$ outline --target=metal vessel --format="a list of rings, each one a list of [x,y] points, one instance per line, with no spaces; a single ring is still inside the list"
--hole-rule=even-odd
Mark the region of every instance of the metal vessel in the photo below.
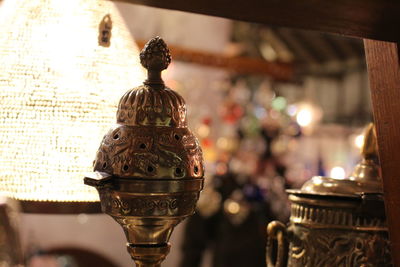
[[[197,139],[187,127],[185,102],[181,96],[171,89],[166,87],[161,77],[161,71],[167,68],[171,60],[168,47],[161,38],[157,37],[149,41],[140,54],[141,63],[148,71],[148,78],[143,85],[128,91],[120,100],[117,113],[117,124],[104,136],[96,157],[93,176],[84,178],[85,184],[96,187],[100,196],[102,211],[113,217],[123,228],[128,241],[128,250],[138,267],[152,267],[159,266],[169,252],[170,246],[168,241],[175,226],[185,218],[194,213],[195,206],[202,188],[204,171],[203,164],[202,152]]]
[[[267,248],[267,267],[274,267],[289,266],[293,267],[338,266],[362,266],[366,267],[373,266],[391,266],[390,247],[386,222],[381,180],[379,174],[379,169],[377,153],[376,137],[373,123],[366,130],[362,152],[363,159],[356,167],[353,173],[349,178],[341,180],[325,177],[314,177],[305,183],[300,190],[288,190],[291,207],[291,214],[290,221],[287,226],[277,221],[271,222],[267,228],[268,241]]]

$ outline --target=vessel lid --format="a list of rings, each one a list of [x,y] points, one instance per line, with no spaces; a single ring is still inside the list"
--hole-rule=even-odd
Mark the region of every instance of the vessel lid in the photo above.
[[[140,54],[141,63],[148,71],[148,77],[143,85],[128,91],[120,100],[117,112],[117,123],[103,138],[94,163],[94,171],[101,172],[117,177],[139,179],[175,179],[202,178],[204,174],[204,167],[201,147],[197,139],[187,126],[185,101],[178,93],[165,86],[160,73],[169,66],[171,59],[170,52],[165,42],[159,37],[155,37],[148,42]]]
[[[140,53],[140,60],[143,67],[147,69],[148,78],[143,85],[130,90],[123,95],[119,103],[117,113],[117,123],[122,125],[131,126],[164,126],[178,128],[187,127],[186,114],[186,105],[184,99],[176,92],[165,86],[161,76],[161,72],[168,67],[171,61],[171,57],[169,49],[161,37],[155,37],[148,42]]]
[[[306,182],[300,190],[287,190],[288,194],[303,195],[312,195],[332,197],[359,197],[366,194],[383,194],[382,183],[379,172],[376,136],[374,126],[371,122],[365,130],[364,141],[361,154],[363,158],[359,164],[355,168],[351,176],[344,179],[337,179],[328,177],[316,176]]]

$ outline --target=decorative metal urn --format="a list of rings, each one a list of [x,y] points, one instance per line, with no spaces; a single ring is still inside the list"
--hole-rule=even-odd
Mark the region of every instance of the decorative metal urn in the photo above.
[[[196,138],[187,127],[185,102],[180,95],[165,86],[161,76],[161,71],[167,68],[171,60],[169,50],[162,38],[156,37],[149,41],[140,54],[141,63],[148,71],[148,78],[143,85],[128,91],[120,100],[117,113],[117,125],[106,134],[99,148],[94,165],[94,177],[85,177],[85,184],[96,187],[100,196],[102,211],[113,217],[123,228],[128,241],[128,250],[137,266],[144,267],[159,266],[169,252],[170,245],[168,241],[175,226],[185,218],[193,214],[198,197],[203,185],[203,177],[204,173],[202,151]]]
[[[267,228],[268,239],[267,252],[267,267],[273,267],[290,266],[294,267],[337,266],[362,266],[366,267],[391,266],[390,250],[384,209],[383,196],[377,156],[376,139],[373,125],[371,124],[366,131],[364,145],[362,153],[363,159],[361,163],[357,165],[351,177],[341,180],[325,177],[314,177],[305,183],[300,190],[288,190],[289,198],[292,202],[290,222],[287,227],[281,223],[276,221],[270,223]]]

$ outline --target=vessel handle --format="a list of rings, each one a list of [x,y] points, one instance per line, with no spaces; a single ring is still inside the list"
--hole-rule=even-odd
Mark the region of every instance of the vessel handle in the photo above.
[[[278,221],[273,221],[268,224],[267,229],[267,242],[266,255],[267,267],[286,267],[287,265],[288,242],[287,241],[286,226],[282,223]]]

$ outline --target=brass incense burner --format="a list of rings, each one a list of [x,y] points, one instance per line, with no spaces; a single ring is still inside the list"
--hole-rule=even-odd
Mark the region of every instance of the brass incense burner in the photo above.
[[[362,266],[366,267],[379,266],[392,266],[386,222],[381,181],[377,161],[376,139],[373,125],[371,124],[366,131],[364,145],[362,153],[363,159],[361,163],[357,165],[351,177],[341,180],[325,177],[314,177],[305,183],[300,190],[288,190],[289,198],[292,202],[290,222],[287,227],[281,223],[276,221],[270,223],[267,228],[268,239],[267,252],[267,267],[275,267],[290,266],[294,267],[337,266]]]
[[[156,37],[149,41],[140,54],[141,63],[148,71],[148,78],[143,85],[128,91],[120,100],[117,113],[117,124],[105,135],[98,151],[94,166],[94,177],[85,177],[85,184],[96,187],[100,196],[102,211],[113,217],[123,228],[128,241],[128,250],[137,266],[149,267],[154,266],[159,266],[169,252],[170,245],[168,241],[175,226],[185,218],[193,214],[198,197],[203,185],[203,177],[204,173],[202,151],[196,138],[187,127],[185,102],[181,96],[165,86],[161,76],[161,71],[167,68],[171,60],[169,50],[162,38]]]

